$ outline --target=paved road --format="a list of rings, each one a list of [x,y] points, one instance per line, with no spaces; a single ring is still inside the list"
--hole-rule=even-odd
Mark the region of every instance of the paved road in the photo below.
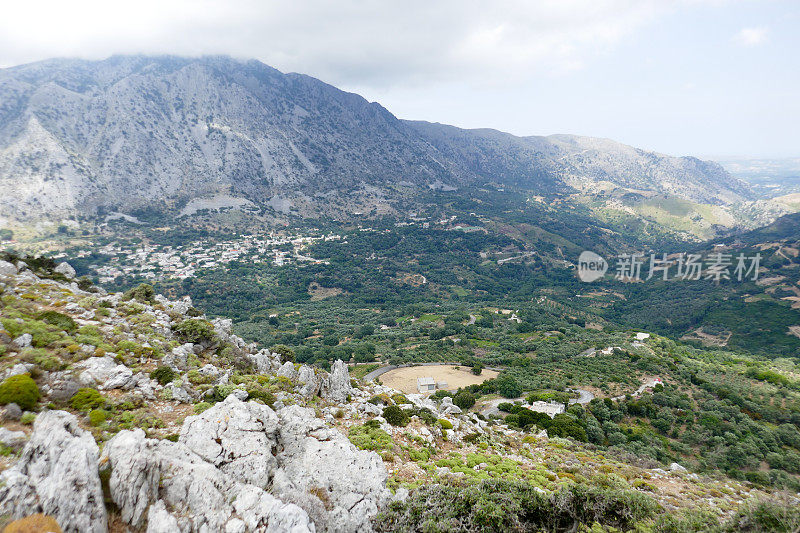
[[[500,412],[497,406],[501,403],[514,401],[513,399],[509,399],[501,398],[502,399],[491,400],[486,403],[480,411],[483,416],[499,415]],[[569,400],[569,404],[587,404],[594,398],[594,394],[586,390],[576,388],[571,390],[578,393],[580,397]]]

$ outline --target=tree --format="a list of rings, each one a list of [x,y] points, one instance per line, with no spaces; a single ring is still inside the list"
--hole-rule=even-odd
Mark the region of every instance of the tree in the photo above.
[[[507,398],[518,398],[522,393],[522,388],[514,377],[509,375],[502,375],[495,379],[495,386],[498,393]]]
[[[453,398],[453,403],[461,409],[466,410],[470,408],[474,405],[476,401],[475,396],[471,393],[467,391],[459,391]]]
[[[289,347],[282,344],[271,347],[271,351],[279,355],[282,363],[295,361],[295,352]]]

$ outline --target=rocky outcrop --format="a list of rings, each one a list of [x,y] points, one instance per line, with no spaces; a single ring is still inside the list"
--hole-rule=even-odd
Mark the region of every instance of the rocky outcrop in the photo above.
[[[61,262],[55,267],[54,271],[63,275],[69,279],[74,279],[76,276],[76,272],[74,268],[70,264],[66,262]]]
[[[265,405],[254,402],[242,402],[233,395],[229,395],[223,402],[199,415],[186,418],[178,441],[226,474],[243,483],[249,483],[264,489],[270,482],[277,465],[275,454],[278,418],[274,411]]]
[[[279,466],[273,481],[273,491],[280,499],[297,502],[301,507],[308,494],[312,494],[329,508],[324,516],[327,530],[336,532],[367,531],[371,529],[370,520],[390,498],[390,493],[386,488],[387,473],[380,457],[372,452],[361,451],[354,447],[344,435],[325,425],[321,419],[315,417],[312,410],[296,406],[290,406],[280,410],[279,442],[284,451],[277,456]]]
[[[163,524],[177,524],[180,531],[370,531],[370,520],[391,497],[386,485],[387,474],[379,455],[356,449],[343,434],[328,427],[309,409],[293,406],[282,409],[279,416],[267,406],[254,402],[243,402],[230,395],[225,400],[199,415],[186,418],[178,442],[147,439],[141,430],[121,431],[106,444],[101,461],[111,471],[109,485],[112,499],[119,508],[123,521],[139,528],[147,517],[157,518],[152,531],[164,531]]]
[[[30,440],[25,446],[18,462],[0,475],[0,511],[14,518],[19,518],[36,513],[43,513],[54,517],[65,533],[105,533],[107,529],[107,519],[98,471],[98,448],[91,434],[79,428],[77,419],[74,415],[61,411],[45,411],[37,417]]]
[[[346,401],[348,396],[352,393],[352,387],[349,373],[347,367],[343,361],[337,360],[332,366],[330,375],[322,381],[320,389],[320,396],[324,399],[341,403]]]
[[[253,366],[258,373],[265,374],[275,374],[281,367],[280,358],[279,354],[275,354],[266,349],[263,349],[253,354],[249,354],[246,356],[248,360]]]
[[[12,276],[17,274],[17,267],[12,263],[6,261],[0,260],[0,276]]]
[[[322,382],[322,378],[315,372],[314,368],[304,365],[300,367],[298,372],[297,381],[302,385],[299,392],[303,397],[308,398],[316,396],[319,392]]]

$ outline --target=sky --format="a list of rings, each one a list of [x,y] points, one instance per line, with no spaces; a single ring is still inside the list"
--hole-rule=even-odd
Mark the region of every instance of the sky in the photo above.
[[[225,54],[244,59],[255,58],[285,72],[302,72],[382,104],[398,117],[446,123],[468,128],[489,127],[520,135],[568,133],[612,138],[632,145],[674,155],[695,155],[714,158],[800,157],[800,3],[795,0],[349,0],[328,1],[222,0],[28,0],[0,2],[0,68],[55,57],[104,58],[114,54]]]

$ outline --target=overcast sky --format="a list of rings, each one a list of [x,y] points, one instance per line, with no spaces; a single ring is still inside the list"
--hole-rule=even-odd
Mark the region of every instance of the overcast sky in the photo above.
[[[0,67],[5,67],[52,57],[104,58],[115,53],[225,54],[260,60],[283,71],[303,72],[379,102],[400,118],[421,119],[469,127],[490,127],[521,135],[568,133],[607,137],[674,155],[786,157],[800,154],[800,2],[773,0],[486,0],[402,0],[275,1],[269,0],[25,0],[0,3]]]

